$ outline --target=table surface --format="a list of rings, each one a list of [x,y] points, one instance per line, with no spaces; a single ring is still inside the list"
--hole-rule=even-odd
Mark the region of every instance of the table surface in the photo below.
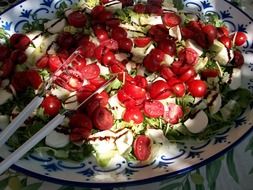
[[[157,190],[155,189],[164,190],[170,190],[174,189],[179,190],[203,190],[207,189],[218,190],[253,190],[253,132],[237,146],[223,156],[207,165],[188,173],[177,179],[171,179],[162,181],[155,183],[138,186],[135,186],[123,188],[115,188],[112,190]],[[74,190],[94,190],[89,188],[68,187],[43,181],[29,177],[11,170],[10,170],[0,176],[0,190]],[[253,0],[234,0],[234,2],[238,3],[249,15],[253,16]],[[0,0],[0,12],[5,9],[18,0]],[[210,168],[213,168],[214,179],[209,179],[206,177],[206,173],[210,172]]]

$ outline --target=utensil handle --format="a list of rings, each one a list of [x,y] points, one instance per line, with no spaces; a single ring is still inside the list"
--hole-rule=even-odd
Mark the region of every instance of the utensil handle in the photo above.
[[[0,146],[2,146],[10,137],[19,127],[19,126],[23,124],[24,122],[32,113],[42,102],[43,100],[43,98],[39,96],[35,96],[32,101],[17,115],[14,119],[0,134]]]
[[[56,116],[51,120],[42,128],[34,135],[16,150],[6,158],[0,163],[0,175],[5,171],[13,164],[15,163],[22,157],[31,149],[53,130],[55,128],[62,123],[65,117],[64,115],[59,114]]]

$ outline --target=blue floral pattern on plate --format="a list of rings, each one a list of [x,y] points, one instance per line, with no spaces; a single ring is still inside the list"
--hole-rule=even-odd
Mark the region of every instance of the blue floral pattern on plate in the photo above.
[[[242,140],[253,128],[252,105],[248,110],[236,120],[231,128],[223,132],[218,134],[213,139],[201,143],[197,142],[186,143],[183,145],[172,145],[161,149],[155,160],[150,163],[137,164],[129,162],[117,156],[107,168],[102,168],[98,166],[93,158],[89,158],[81,163],[75,163],[58,160],[52,157],[41,157],[34,153],[19,161],[13,168],[20,171],[38,178],[58,183],[82,186],[98,187],[102,184],[106,186],[114,184],[114,186],[127,185],[156,181],[163,178],[175,176],[190,171],[207,163],[223,154]],[[10,33],[21,32],[22,26],[26,23],[31,22],[36,18],[52,18],[63,0],[42,0],[34,1],[28,0],[17,4],[13,7],[0,15],[0,26]],[[198,0],[194,1],[188,0],[184,0],[186,10],[198,12],[202,14],[215,13],[227,24],[232,31],[243,31],[250,34],[253,32],[252,19],[240,10],[227,1],[209,0]],[[251,58],[253,51],[253,37],[249,35],[247,43],[243,48],[246,63],[243,69],[243,86],[253,91],[253,63]],[[11,153],[9,147],[5,146],[0,149],[2,158]],[[69,0],[64,2],[71,6],[75,1]]]

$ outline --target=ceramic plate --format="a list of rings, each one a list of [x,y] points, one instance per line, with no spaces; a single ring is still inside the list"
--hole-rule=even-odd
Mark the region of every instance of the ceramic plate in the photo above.
[[[81,163],[75,163],[58,160],[52,157],[40,157],[34,154],[29,155],[16,163],[12,168],[26,174],[43,180],[68,185],[92,187],[97,187],[132,185],[154,182],[164,178],[173,177],[182,174],[206,164],[223,154],[242,140],[248,134],[253,130],[253,111],[251,106],[239,119],[235,121],[231,129],[227,130],[222,133],[218,134],[212,139],[201,144],[197,143],[187,144],[180,146],[175,146],[165,147],[159,154],[153,162],[143,165],[136,165],[116,157],[108,168],[102,168],[97,165],[95,161],[91,158]],[[246,14],[227,1],[216,0],[184,0],[185,10],[201,12],[204,14],[210,12],[216,12],[225,22],[232,31],[242,31],[248,33],[248,40],[246,44],[243,48],[246,63],[243,67],[243,86],[253,91],[253,63],[252,59],[253,49],[253,38],[249,34],[253,34],[253,20]],[[4,12],[0,17],[0,24],[8,33],[20,32],[23,25],[28,22],[33,20],[35,14],[40,18],[48,18],[53,17],[60,4],[64,0],[38,0],[36,1],[29,0],[22,1]],[[6,157],[11,151],[9,147],[5,146],[0,149],[1,157]],[[70,5],[74,3],[74,0],[64,1]]]

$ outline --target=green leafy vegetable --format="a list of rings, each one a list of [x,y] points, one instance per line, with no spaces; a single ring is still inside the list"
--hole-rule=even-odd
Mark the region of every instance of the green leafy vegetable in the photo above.
[[[56,15],[59,19],[60,18],[64,17],[65,13],[65,9],[69,7],[68,6],[64,0],[62,3],[61,1],[59,8],[56,13]]]
[[[0,39],[3,40],[7,45],[9,43],[9,39],[10,35],[2,28],[0,28]]]
[[[38,19],[36,14],[34,14],[33,16],[32,14],[33,20],[30,22],[28,22],[24,24],[22,28],[26,34],[27,33],[32,31],[36,31],[36,30],[40,31],[44,31],[44,23],[48,21],[49,21],[49,19],[43,18]]]
[[[210,13],[209,13],[205,15],[206,23],[208,23],[212,24],[217,27],[219,27],[224,26],[224,22],[220,19],[218,14]]]
[[[173,0],[174,7],[178,9],[176,10],[183,10],[184,9],[184,5],[182,0]]]

